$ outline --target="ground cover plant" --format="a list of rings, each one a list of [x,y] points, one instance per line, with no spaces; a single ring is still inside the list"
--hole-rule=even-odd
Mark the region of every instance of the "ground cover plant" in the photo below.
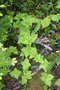
[[[29,80],[33,78],[33,77],[37,72],[41,71],[40,78],[41,81],[43,81],[43,84],[44,90],[54,90],[51,88],[59,88],[60,84],[60,75],[58,70],[60,70],[60,46],[59,48],[60,42],[60,12],[59,14],[60,8],[60,0],[40,0],[4,0],[0,0],[0,90],[7,90],[6,88],[6,84],[3,83],[6,81],[7,77],[9,81],[12,78],[16,80],[20,80],[20,85],[25,87],[23,88],[27,90],[27,84]],[[13,89],[11,90],[19,90],[20,88],[21,87]],[[56,69],[58,73],[58,75],[56,75],[56,74]],[[31,67],[35,67],[35,71],[34,72],[34,68]],[[36,67],[37,65],[37,69]]]

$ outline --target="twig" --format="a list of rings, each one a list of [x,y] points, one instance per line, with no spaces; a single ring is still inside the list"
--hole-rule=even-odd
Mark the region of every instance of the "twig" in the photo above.
[[[43,44],[40,38],[37,38],[35,42],[35,44],[39,44],[46,48],[47,49],[51,51],[52,51],[52,48],[45,44]]]
[[[35,75],[37,72],[41,70],[41,69],[42,68],[38,67],[35,72],[31,74],[31,77]]]

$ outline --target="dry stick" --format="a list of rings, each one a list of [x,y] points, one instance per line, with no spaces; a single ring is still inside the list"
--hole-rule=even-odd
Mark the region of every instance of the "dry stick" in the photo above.
[[[47,45],[42,43],[42,41],[38,40],[40,38],[37,38],[36,42],[35,40],[35,44],[40,44],[41,45],[47,49],[51,51],[52,51],[52,48]]]
[[[35,75],[37,72],[41,70],[41,69],[42,68],[38,67],[35,72],[31,74],[31,77]]]
[[[44,44],[40,44],[49,50],[52,51],[52,48],[47,45]]]

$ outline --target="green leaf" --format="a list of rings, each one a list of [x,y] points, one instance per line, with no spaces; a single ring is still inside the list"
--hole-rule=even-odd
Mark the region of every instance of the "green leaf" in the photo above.
[[[5,41],[8,34],[8,29],[10,25],[10,21],[8,17],[8,15],[4,15],[4,17],[0,18],[0,22],[1,20],[0,25],[0,42],[1,42]]]
[[[58,6],[57,4],[56,8],[60,9],[60,0],[58,0]]]
[[[36,34],[28,35],[30,34],[26,35],[19,35],[18,38],[19,38],[18,43],[25,44],[29,44],[30,45],[34,42],[37,37],[37,35]],[[33,39],[33,37],[34,37],[34,38]]]
[[[10,46],[7,50],[7,54],[10,55],[11,53],[18,54],[18,52],[16,48],[17,47]]]
[[[27,80],[30,79],[31,79],[31,71],[24,72],[24,75],[22,77],[22,84],[27,84]]]
[[[30,59],[32,58],[36,58],[34,57],[38,54],[37,51],[36,47],[31,47],[30,54]]]
[[[0,90],[2,90],[2,85],[3,87],[1,80],[0,82]]]
[[[46,85],[44,85],[44,90],[48,90],[48,86]]]
[[[6,7],[3,3],[1,6],[0,4],[0,8],[5,8]]]
[[[45,28],[49,26],[50,24],[50,20],[51,22],[50,17],[46,16],[48,17],[44,18],[41,22],[42,26],[42,28]]]
[[[20,23],[21,22],[17,21],[13,23],[14,28],[19,28],[20,24]]]
[[[25,54],[25,57],[28,57],[30,54],[31,47],[29,46],[27,46],[21,49],[22,53],[21,51],[21,56],[24,56]]]
[[[4,16],[3,15],[0,11],[0,16]]]
[[[3,73],[3,77],[4,76],[8,74],[9,71],[10,73],[10,70],[6,68],[2,68],[1,70],[0,68],[0,73]]]
[[[6,51],[1,51],[0,54],[0,67],[4,67],[9,66],[11,65],[10,61],[10,57],[6,57],[7,55],[6,56]]]
[[[9,1],[12,5],[13,1],[13,0],[9,0]]]
[[[30,41],[31,43],[30,39],[30,35],[19,35],[18,39],[19,37],[18,43],[25,44],[31,44]]]
[[[37,24],[33,32],[34,33],[36,33],[40,28],[40,24]]]
[[[37,34],[32,33],[31,36],[30,40],[32,44],[36,39],[37,37]],[[34,38],[33,39],[33,37],[34,37]]]
[[[24,17],[22,22],[20,23],[22,24],[28,28],[30,26],[32,26],[33,21],[34,23],[35,18],[30,15],[26,15],[28,16]]]
[[[37,54],[34,59],[35,59],[36,62],[43,63],[44,61],[42,55],[38,54]]]
[[[3,46],[2,42],[1,44],[0,42],[0,48],[4,47]]]
[[[40,68],[42,68],[46,73],[47,71],[49,66],[49,62],[45,59],[43,63],[40,64]]]
[[[27,83],[27,79],[25,75],[23,76],[22,77],[22,84],[26,84]]]
[[[28,14],[27,13],[23,13],[17,12],[16,16],[13,18],[16,20],[20,20],[21,17],[23,19],[28,16]]]
[[[22,24],[20,24],[20,35],[30,35],[30,28],[28,28]]]
[[[60,78],[56,80],[55,85],[59,85],[60,87]]]
[[[41,77],[39,78],[43,81],[44,81],[45,84],[50,87],[51,85],[51,80],[55,77],[53,75],[45,73],[44,71],[42,74],[41,72]]]
[[[25,71],[29,69],[30,64],[28,59],[27,58],[24,60],[25,61],[21,63],[23,67],[24,72]]]
[[[56,21],[57,23],[60,19],[60,14],[56,14],[58,15],[52,15],[52,21]]]
[[[20,71],[15,68],[14,70],[10,72],[10,75],[14,78],[18,79],[21,73],[21,71]]]
[[[32,26],[33,21],[34,23],[35,18],[31,16],[32,15],[18,13],[15,17],[14,19],[17,20],[17,21],[19,24],[20,17],[22,20],[20,23],[21,24],[27,28],[29,28],[29,26]],[[15,26],[15,25],[14,24],[14,26]],[[17,24],[17,25],[18,25],[18,24]]]

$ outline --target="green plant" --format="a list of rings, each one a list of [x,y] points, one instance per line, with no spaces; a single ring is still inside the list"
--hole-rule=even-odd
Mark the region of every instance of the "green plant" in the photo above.
[[[41,80],[44,81],[46,85],[50,87],[51,85],[51,80],[55,77],[53,75],[49,74],[43,72],[42,74],[41,72]]]
[[[14,70],[10,72],[10,75],[14,78],[18,79],[19,75],[20,77],[21,72],[15,68]]]
[[[0,4],[0,9],[5,8],[7,7],[3,4],[1,6]],[[0,12],[0,17],[4,16],[3,15],[1,11]]]
[[[58,0],[58,6],[57,4],[56,8],[60,9],[60,0]]]
[[[14,27],[17,28],[17,26],[20,30],[20,35],[18,35],[18,39],[19,37],[18,42],[21,46],[21,48],[22,46],[21,51],[21,56],[25,56],[25,58],[23,62],[21,62],[22,67],[23,71],[22,78],[22,84],[26,84],[28,79],[32,78],[31,77],[31,70],[30,72],[29,68],[31,65],[29,61],[31,61],[29,60],[35,58],[33,59],[37,62],[43,62],[43,59],[41,55],[38,55],[36,48],[31,46],[33,44],[37,37],[37,34],[36,33],[39,28],[40,28],[39,21],[40,20],[36,19],[30,15],[24,14],[17,14],[14,19],[17,20],[16,23],[14,23]],[[33,29],[31,33],[32,25],[32,23],[37,23],[37,27],[36,25],[34,31]],[[22,18],[23,21],[19,21],[19,17]],[[23,45],[27,45],[25,47],[22,47],[23,46]],[[18,23],[19,22],[19,25],[15,24]]]
[[[14,53],[14,51],[16,55],[17,53],[17,52],[16,48],[11,46],[8,48],[4,48],[2,44],[0,42],[0,83],[1,83],[2,79],[2,76],[4,76],[9,72],[10,72],[9,68],[10,66],[14,66],[17,62],[16,58],[10,58],[11,53]],[[1,86],[0,88],[1,90]],[[1,85],[1,84],[0,84],[0,85]]]
[[[42,55],[38,53],[37,49],[34,43],[38,36],[37,31],[41,29],[42,31],[47,28],[47,31],[51,29],[49,27],[51,23],[51,22],[55,22],[58,23],[60,19],[60,14],[58,13],[56,14],[52,13],[48,14],[48,12],[50,9],[51,7],[53,10],[51,11],[55,10],[53,9],[53,4],[50,2],[48,6],[50,7],[48,8],[47,9],[47,4],[43,1],[44,2],[38,3],[40,2],[36,0],[36,7],[37,5],[36,12],[34,9],[31,11],[32,8],[35,7],[35,1],[29,0],[24,3],[24,0],[21,0],[21,4],[20,5],[20,1],[16,0],[12,1],[14,0],[9,0],[3,1],[5,0],[0,0],[1,5],[0,6],[0,21],[1,19],[0,26],[0,90],[1,90],[2,86],[3,86],[1,80],[2,82],[2,77],[9,73],[11,77],[18,79],[20,76],[22,80],[22,84],[25,85],[27,84],[28,79],[29,79],[33,78],[31,76],[31,70],[32,72],[31,68],[30,70],[31,64],[35,62],[35,63],[39,63],[39,66],[43,71],[40,76],[42,81],[44,81],[44,82],[47,86],[51,87],[51,82],[54,77],[51,73],[51,71],[50,71],[55,64],[59,65],[60,63],[60,56],[59,54],[55,61],[52,61],[54,62],[48,60],[42,56]],[[18,54],[18,52],[16,48],[17,47],[10,46],[6,48],[3,46],[4,44],[4,41],[9,40],[9,37],[10,35],[15,36],[15,34],[18,38],[17,42],[15,43],[21,46],[20,47],[19,52],[21,52],[19,56],[22,57],[24,56],[24,60],[20,59],[18,63],[22,66],[22,67],[21,71],[19,68],[19,70],[15,67],[14,67],[17,62],[16,58],[14,57],[13,59],[11,56],[12,53],[17,54]],[[37,14],[38,12],[41,18],[43,16],[44,18],[43,19],[39,19],[37,18],[33,15],[28,15],[34,12],[33,11],[34,10]],[[58,0],[58,3],[57,8],[60,8],[60,1]],[[51,41],[51,46],[55,45],[54,44],[54,40]],[[55,84],[59,84],[60,80],[60,79],[58,80],[57,80]],[[12,66],[15,68],[12,70],[10,70],[11,65]],[[18,30],[19,33],[17,34],[16,35],[15,30]],[[42,7],[42,10],[40,14],[39,11],[37,11],[37,9],[41,10]],[[46,13],[47,11],[46,17],[44,17],[45,11]],[[21,13],[22,12],[26,12],[26,10],[29,14],[25,13]],[[59,36],[56,36],[56,39],[59,39]],[[41,3],[43,3],[43,4],[40,9],[40,7]],[[13,33],[9,33],[10,29],[12,32]],[[46,32],[45,32],[46,34],[48,33]],[[21,10],[21,12],[19,11]],[[43,11],[44,9],[44,13]],[[1,44],[2,42],[3,44]],[[21,9],[22,8],[22,11]],[[31,62],[32,60],[32,63]]]
[[[39,55],[35,46],[33,46],[35,40],[36,40],[37,37],[37,34],[36,33],[39,30],[40,26],[42,24],[42,28],[44,28],[50,25],[50,22],[51,20],[56,21],[55,19],[51,19],[55,17],[55,15],[51,15],[47,17],[42,20],[40,20],[33,17],[33,16],[24,13],[24,14],[18,13],[16,14],[16,16],[14,17],[14,20],[17,20],[15,22],[13,22],[13,27],[15,29],[19,28],[20,31],[20,34],[18,35],[18,44],[20,44],[21,45],[21,53],[20,56],[25,56],[25,58],[24,61],[21,61],[21,63],[20,64],[22,65],[22,69],[23,71],[22,72],[20,71],[15,68],[15,69],[12,71],[11,72],[10,71],[7,71],[7,73],[10,72],[10,74],[12,77],[15,77],[16,79],[18,79],[18,77],[20,76],[21,73],[21,78],[22,78],[22,84],[27,84],[28,79],[30,79],[31,78],[31,70],[29,70],[29,67],[31,67],[31,63],[30,63],[30,60],[32,59],[32,61],[35,61],[37,63],[38,62],[40,64],[40,68],[43,69],[45,71],[46,77],[48,75],[48,77],[47,80],[49,80],[50,83],[49,83],[49,85],[48,85],[48,83],[46,83],[46,81],[42,79],[45,82],[46,85],[51,86],[51,81],[53,79],[53,75],[47,74],[47,71],[48,71],[48,66],[49,66],[50,62],[47,61],[47,60],[42,57],[40,54]],[[5,51],[6,55],[4,56],[3,60],[2,60],[3,63],[3,60],[5,61],[5,59],[4,60],[5,56],[10,58],[10,54],[15,52],[15,54],[18,54],[16,53],[16,49],[10,46],[9,48],[7,48],[6,52]],[[6,65],[10,66],[10,61],[7,61],[7,63],[6,62],[4,63],[6,67]],[[34,29],[32,29],[32,25],[33,23],[36,23],[36,25],[34,26]],[[58,17],[58,21],[60,20],[60,18]],[[49,21],[49,23],[47,24],[47,21]],[[10,20],[12,19],[9,16]],[[16,63],[16,61],[13,60],[12,62],[14,61]],[[15,65],[15,64],[12,64],[12,65]],[[17,72],[17,75],[16,75],[16,72]],[[43,75],[43,78],[44,78],[44,75]],[[52,76],[52,78],[50,76]],[[10,23],[11,26],[11,23]],[[2,55],[1,56],[3,57]],[[4,29],[4,30],[6,30]],[[33,38],[33,37],[35,37]],[[9,53],[7,54],[7,53]],[[26,77],[26,76],[28,76]],[[57,16],[57,15],[56,15]],[[3,24],[2,24],[3,25]],[[7,55],[7,56],[6,56]],[[2,67],[2,66],[1,66]],[[8,70],[8,69],[7,69]],[[16,75],[16,76],[15,76]],[[51,79],[51,80],[50,79]]]
[[[25,58],[23,62],[21,62],[22,68],[23,69],[22,84],[26,84],[28,79],[32,78],[31,77],[31,70],[30,72],[29,67],[31,67],[30,61],[32,58],[32,62],[34,60],[37,64],[37,61],[40,65],[40,69],[41,67],[46,73],[47,74],[48,67],[50,63],[50,61],[49,63],[46,59],[42,59],[44,58],[39,54],[38,53],[36,47],[33,47],[32,44],[34,44],[35,39],[36,41],[37,36],[36,32],[39,30],[40,26],[40,24],[42,24],[42,28],[44,28],[48,26],[50,25],[50,21],[52,21],[49,19],[52,19],[52,16],[49,16],[44,19],[40,22],[39,20],[35,18],[30,15],[24,14],[19,14],[19,13],[13,18],[17,21],[13,24],[14,28],[19,28],[20,30],[20,34],[18,36],[18,44],[22,45],[21,46],[21,56],[25,56]],[[32,24],[35,23],[38,25],[36,26],[35,27],[34,31],[32,28]],[[29,76],[30,77],[24,78],[26,77],[26,73],[28,77]],[[49,21],[48,25],[47,24],[46,22]],[[20,21],[18,20],[22,19],[22,21]],[[44,24],[45,22],[46,24]],[[20,16],[20,19],[19,18]]]
[[[56,80],[55,85],[58,85],[59,87],[60,83],[60,78]]]
[[[8,31],[11,26],[13,13],[11,11],[10,15],[5,15],[3,19],[3,16],[0,20],[1,20],[0,25],[0,42],[2,42],[6,40],[8,35]]]

